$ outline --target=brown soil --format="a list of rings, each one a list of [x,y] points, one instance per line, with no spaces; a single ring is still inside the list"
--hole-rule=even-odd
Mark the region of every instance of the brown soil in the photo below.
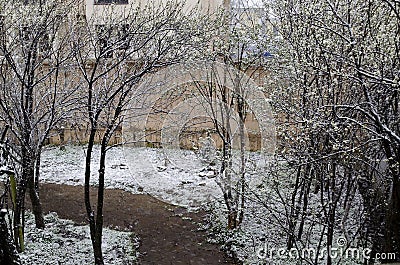
[[[205,212],[189,213],[183,208],[170,205],[156,199],[148,195],[136,195],[120,190],[105,190],[104,217],[104,226],[117,228],[132,231],[140,238],[139,252],[142,253],[138,264],[154,264],[158,265],[179,264],[196,264],[203,265],[226,264],[235,264],[227,258],[217,245],[206,243],[206,232],[198,230],[197,223],[202,221]],[[40,191],[40,195],[43,206],[44,212],[55,211],[62,218],[69,219],[79,224],[86,223],[86,214],[83,201],[83,187],[52,184],[42,184]]]

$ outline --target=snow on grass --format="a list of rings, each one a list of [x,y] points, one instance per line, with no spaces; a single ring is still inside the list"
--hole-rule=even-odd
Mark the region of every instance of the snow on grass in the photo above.
[[[147,193],[162,200],[173,204],[190,207],[197,207],[206,202],[212,201],[221,195],[219,188],[205,167],[201,160],[192,150],[173,150],[125,147],[114,147],[107,152],[105,186],[110,189],[120,189],[134,193]],[[41,167],[41,180],[48,183],[53,183],[73,185],[84,185],[84,168],[85,146],[66,146],[61,149],[57,147],[47,147],[43,153]],[[91,185],[97,185],[98,162],[100,149],[96,145],[93,153]]]
[[[218,162],[214,155],[215,164],[214,168],[199,152],[187,150],[144,148],[124,147],[112,147],[107,153],[105,183],[107,189],[119,189],[134,193],[146,193],[172,204],[195,208],[221,202],[215,205],[214,213],[218,215],[221,220],[221,227],[224,227],[225,206],[222,202],[222,193],[216,182],[215,172],[218,168]],[[92,250],[89,235],[88,227],[74,226],[71,221],[59,220],[55,214],[51,214],[46,217],[48,224],[44,231],[33,228],[33,220],[29,219],[26,235],[27,249],[22,258],[26,264],[53,264],[57,260],[61,264],[92,264]],[[73,185],[84,185],[85,146],[66,145],[61,147],[47,146],[42,154],[41,163],[41,182]],[[103,243],[106,264],[131,264],[127,252],[131,248],[121,247],[126,245],[128,235],[123,233],[105,229]],[[250,252],[254,252],[251,244],[244,244],[249,233],[257,239],[262,236],[260,232],[266,223],[258,223],[256,228],[252,228],[252,220],[247,219],[243,228],[247,229],[245,233],[237,232],[229,237],[224,236],[222,229],[218,233],[226,239],[232,250],[237,252],[244,261]],[[261,174],[265,161],[261,153],[249,153],[247,180],[250,187],[255,187],[260,184],[262,174]],[[100,150],[99,146],[95,146],[93,154],[91,185],[96,186],[97,182],[98,163]],[[46,257],[46,261],[42,263],[40,260]],[[243,234],[243,239],[237,239]],[[234,242],[228,242],[234,238]]]
[[[285,211],[289,200],[291,191],[294,184],[293,179],[287,175],[271,175],[268,170],[267,159],[258,153],[250,153],[246,177],[248,188],[244,221],[239,230],[231,231],[226,230],[226,210],[221,191],[216,182],[215,176],[209,163],[205,163],[199,154],[189,150],[158,149],[125,147],[114,147],[107,152],[105,188],[121,189],[133,193],[146,193],[170,203],[190,207],[211,207],[213,215],[209,217],[208,223],[204,228],[213,233],[213,243],[223,244],[225,249],[231,252],[245,264],[297,264],[298,260],[278,259],[269,260],[258,255],[260,248],[285,248],[287,239],[287,216]],[[66,146],[61,149],[60,147],[47,147],[43,153],[42,159],[41,178],[44,182],[75,185],[84,185],[84,170],[85,146]],[[299,240],[297,247],[303,249],[317,246],[324,217],[321,213],[321,208],[319,194],[310,194],[310,205],[306,214],[304,229],[304,240]],[[342,228],[348,231],[356,231],[361,221],[355,218],[348,218],[346,223],[336,227],[335,240],[343,235]],[[99,147],[95,146],[93,155],[91,184],[96,186],[99,154]],[[115,246],[104,250],[106,254],[117,253],[119,244],[105,243],[105,247]],[[78,247],[82,254],[91,259],[92,252],[89,240],[87,248]],[[361,260],[339,260],[340,264],[359,264]],[[353,206],[354,210],[359,209],[362,205],[360,198],[355,198]],[[357,244],[356,235],[349,234],[352,245]],[[88,235],[87,227],[74,233]],[[36,244],[37,240],[28,237],[28,242],[33,240],[35,249],[41,249]],[[338,209],[337,220],[341,220],[343,213]],[[58,253],[70,253],[74,257],[73,251],[62,250]],[[38,231],[39,235],[45,235],[47,231]],[[61,243],[54,242],[56,250]],[[84,261],[79,264],[90,264],[91,262]],[[112,264],[125,264],[121,262],[112,262]],[[37,256],[41,253],[46,251],[38,250]],[[349,216],[357,216],[355,211]],[[68,255],[59,255],[68,259]],[[278,196],[278,190],[282,197]],[[218,168],[217,164],[214,169]]]
[[[120,189],[134,193],[147,193],[162,200],[173,204],[190,207],[196,207],[214,204],[214,212],[221,221],[220,225],[224,227],[225,207],[222,201],[222,193],[215,180],[215,176],[209,165],[200,154],[190,150],[120,147],[114,147],[108,151],[106,162],[106,173],[105,182],[106,188]],[[84,168],[85,146],[76,146],[68,145],[62,148],[58,147],[47,147],[42,156],[41,180],[46,182],[73,185],[84,185]],[[265,229],[265,222],[254,223],[248,218],[243,226],[246,231],[242,234],[239,230],[233,235],[227,237],[222,230],[218,231],[221,237],[226,239],[231,251],[235,252],[243,260],[255,253],[254,248],[255,241],[262,237]],[[247,180],[250,187],[257,187],[261,182],[262,171],[266,163],[265,158],[259,153],[249,153]],[[95,146],[93,155],[91,184],[96,186],[99,154],[99,146]],[[257,218],[265,218],[263,214]],[[217,164],[213,169],[219,169]],[[251,243],[242,243],[247,240]],[[247,235],[251,235],[250,239]],[[238,239],[242,235],[242,239]]]
[[[317,250],[321,234],[324,234],[324,217],[320,199],[321,194],[310,193],[309,206],[305,218],[304,230],[302,238],[296,241],[295,250],[291,258],[287,251],[287,214],[284,208],[289,206],[281,199],[290,199],[292,188],[294,181],[290,177],[274,176],[267,176],[262,184],[253,189],[248,190],[246,198],[246,207],[243,222],[237,230],[227,230],[226,225],[226,219],[227,213],[222,200],[215,201],[210,207],[210,214],[205,229],[209,231],[209,242],[220,244],[225,251],[233,256],[244,264],[255,264],[259,265],[266,264],[283,265],[312,264],[313,259],[305,254],[302,264],[296,255],[302,255],[302,251],[309,249]],[[363,264],[364,260],[363,254],[364,248],[359,247],[361,243],[358,237],[359,228],[363,221],[360,213],[362,206],[362,201],[358,193],[353,198],[353,208],[350,214],[353,218],[348,218],[342,227],[340,223],[343,217],[342,202],[340,202],[336,213],[336,221],[333,248],[337,248],[336,253],[337,257],[333,259],[333,264],[350,265]],[[357,248],[356,254],[346,256],[346,247],[339,246],[337,240],[345,235],[343,229],[347,232],[349,248]],[[326,264],[327,253],[319,252],[318,257],[318,264]],[[278,190],[282,197],[277,196]],[[323,242],[321,248],[326,247]],[[354,257],[358,253],[360,257]]]
[[[94,264],[92,245],[89,234],[89,226],[76,226],[71,220],[59,219],[56,213],[50,213],[45,216],[46,228],[43,230],[35,228],[34,216],[28,211],[26,217],[25,238],[26,249],[20,256],[22,264],[39,264],[43,265],[64,264],[76,265],[85,264]],[[138,240],[131,233],[112,230],[105,228],[103,231],[103,252],[105,264],[137,264],[138,251],[136,251],[138,247]]]

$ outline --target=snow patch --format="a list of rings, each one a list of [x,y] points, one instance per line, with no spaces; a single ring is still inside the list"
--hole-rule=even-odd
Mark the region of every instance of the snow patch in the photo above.
[[[107,189],[119,189],[134,193],[146,193],[172,204],[188,207],[196,207],[221,197],[220,189],[212,178],[212,173],[204,173],[205,167],[204,162],[195,152],[188,150],[160,149],[125,147],[113,147],[107,153],[105,174],[105,184]],[[84,185],[85,146],[65,146],[65,148],[53,147],[47,147],[42,154],[41,173],[41,180],[48,183],[52,183],[72,185]],[[98,184],[97,175],[100,150],[99,146],[95,146],[93,154],[91,185],[95,186]]]
[[[45,230],[35,228],[34,215],[27,211],[26,216],[25,239],[26,247],[24,252],[20,254],[22,264],[40,264],[47,265],[60,264],[94,264],[92,244],[90,239],[89,226],[77,226],[72,221],[58,218],[57,213],[50,213],[45,216],[46,228]],[[129,232],[123,232],[104,228],[103,233],[103,252],[105,264],[137,264],[138,252],[138,239]]]

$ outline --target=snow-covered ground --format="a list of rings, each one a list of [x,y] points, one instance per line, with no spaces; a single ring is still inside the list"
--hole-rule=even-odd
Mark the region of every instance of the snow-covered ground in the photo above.
[[[268,170],[268,159],[260,153],[249,153],[249,157],[246,178],[248,182],[248,196],[246,200],[246,208],[244,220],[239,230],[233,231],[226,231],[226,211],[221,192],[209,163],[205,163],[200,153],[187,150],[178,150],[124,147],[116,147],[108,150],[106,162],[106,187],[120,189],[135,193],[147,193],[169,203],[191,207],[209,207],[213,213],[206,227],[213,234],[215,243],[222,244],[246,264],[299,264],[297,259],[271,260],[267,257],[260,256],[261,250],[285,248],[287,240],[285,206],[281,199],[289,198],[293,180],[286,175],[271,175]],[[45,182],[73,185],[84,185],[84,168],[85,146],[66,146],[64,147],[47,147],[42,156],[42,163],[41,180]],[[304,243],[300,242],[299,249],[318,246],[319,228],[318,222],[324,218],[315,214],[322,213],[318,195],[311,194],[309,208],[305,224],[307,239]],[[345,226],[347,231],[355,231],[359,221],[349,218],[344,226],[336,229],[335,240],[343,236],[341,231]],[[92,184],[96,186],[99,154],[99,147],[95,146],[92,164]],[[105,246],[125,246],[118,243],[112,243],[116,236],[110,236],[104,240],[108,242]],[[340,264],[357,264],[362,263],[362,259],[355,260],[339,260]],[[74,234],[88,235],[87,228],[80,228]],[[355,198],[354,209],[362,207],[359,198]],[[84,253],[91,253],[89,240],[87,250],[81,248]],[[38,231],[38,235],[49,233],[46,231]],[[118,238],[125,238],[126,234],[119,234]],[[125,264],[121,262],[111,262],[110,264]],[[35,240],[35,249],[40,249]],[[29,236],[36,233],[28,234],[28,241],[32,240]],[[278,191],[283,197],[276,196]],[[90,264],[85,261],[79,264]],[[110,252],[118,250],[114,247]],[[342,213],[338,212],[339,220]],[[61,235],[53,238],[65,237]],[[356,235],[350,235],[353,239]]]
[[[107,188],[119,189],[134,193],[147,193],[166,202],[191,208],[204,207],[212,207],[215,214],[218,214],[223,224],[225,207],[223,203],[222,193],[216,182],[214,170],[204,159],[200,151],[196,152],[189,150],[143,148],[137,148],[120,146],[112,148],[107,152],[105,184]],[[85,146],[78,146],[68,145],[61,147],[47,147],[42,155],[41,170],[41,182],[75,185],[84,185]],[[262,178],[260,171],[265,164],[265,157],[258,153],[249,153],[247,178],[251,187],[256,187],[260,182]],[[95,146],[93,154],[91,183],[96,186],[99,155],[99,146]],[[264,223],[259,223],[255,226],[247,218],[246,227],[251,236],[259,237]],[[242,249],[237,249],[239,256],[244,260],[249,246]],[[235,237],[236,242],[238,233]]]
[[[107,188],[121,189],[134,193],[147,193],[168,203],[190,207],[196,207],[222,197],[220,189],[216,183],[213,173],[202,160],[198,154],[190,150],[178,150],[147,148],[114,147],[107,151],[105,184]],[[69,146],[61,147],[49,147],[43,152],[41,166],[41,180],[48,183],[55,183],[73,185],[84,185],[84,180],[85,146]],[[97,176],[99,153],[99,146],[96,146],[93,154],[91,182],[94,186],[97,182]]]
[[[212,207],[215,214],[219,215],[222,226],[224,226],[225,208],[223,203],[222,193],[216,182],[215,176],[208,163],[204,161],[204,156],[199,152],[188,150],[142,148],[124,147],[113,147],[107,152],[105,184],[107,188],[121,189],[133,193],[147,193],[166,202],[191,208],[204,207]],[[73,185],[84,185],[84,170],[85,146],[76,146],[68,145],[61,147],[47,147],[43,153],[41,167],[41,181],[49,183],[55,183]],[[244,224],[244,232],[242,240],[238,240],[239,232],[233,238],[236,243],[245,247],[236,249],[238,255],[242,260],[246,260],[247,252],[253,252],[254,245],[264,233],[265,223],[261,222],[254,223],[248,214]],[[259,185],[263,176],[262,172],[267,160],[261,153],[249,153],[247,179],[250,186],[254,188]],[[91,184],[96,186],[99,154],[99,146],[96,146],[93,153]],[[248,240],[247,235],[251,235],[252,241]],[[255,258],[252,254],[251,261]],[[258,218],[262,218],[266,215],[262,215]]]
[[[26,265],[37,264],[45,265],[64,264],[78,265],[83,264],[94,264],[92,245],[90,239],[88,226],[76,226],[72,221],[58,218],[57,213],[50,213],[45,216],[46,228],[43,230],[35,228],[34,216],[28,211],[26,216],[25,239],[25,251],[20,254],[21,262]],[[136,264],[138,254],[137,249],[139,245],[138,240],[132,233],[112,230],[105,228],[103,231],[103,246],[104,260],[105,264]]]
[[[291,192],[294,182],[294,178],[270,175],[267,170],[262,184],[248,191],[246,198],[246,209],[243,222],[239,228],[233,231],[226,230],[226,214],[223,201],[216,201],[211,211],[211,215],[205,228],[210,231],[210,242],[222,245],[223,249],[232,254],[246,265],[262,265],[266,264],[277,265],[288,265],[309,264],[315,260],[305,254],[305,260],[301,261],[296,255],[302,255],[302,251],[316,250],[320,244],[321,236],[326,231],[323,222],[323,212],[320,200],[321,194],[310,194],[309,205],[305,219],[303,239],[297,241],[294,251],[289,255],[286,248],[287,240],[287,205],[283,200],[290,200]],[[356,237],[363,219],[359,212],[362,207],[361,197],[357,194],[353,198],[353,207],[350,214],[353,218],[346,218],[346,222],[335,227],[333,248],[336,248],[332,264],[349,265],[364,264],[363,251],[368,250],[360,247],[360,242]],[[318,255],[318,264],[326,264],[327,252],[322,252]],[[340,222],[343,217],[342,200],[336,212],[336,217]],[[346,256],[347,247],[354,250],[356,254]],[[344,240],[346,246],[338,244]],[[323,240],[321,248],[325,247]],[[344,230],[348,233],[345,238]]]

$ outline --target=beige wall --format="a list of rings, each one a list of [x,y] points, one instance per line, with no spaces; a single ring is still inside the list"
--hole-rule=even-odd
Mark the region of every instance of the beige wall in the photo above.
[[[175,1],[173,0],[128,0],[128,4],[95,4],[95,0],[84,0],[85,2],[86,15],[89,19],[92,18],[94,14],[101,14],[110,11],[112,8],[116,12],[122,15],[128,10],[133,7],[150,5],[164,4],[168,2]],[[202,11],[206,13],[208,11],[213,12],[217,10],[217,8],[222,6],[229,7],[230,0],[200,0],[200,6]],[[195,7],[199,0],[186,0],[186,5],[188,9]]]
[[[146,127],[136,126],[136,122],[127,120],[121,129],[117,131],[111,142],[118,143],[122,141],[122,134],[125,141],[139,141],[142,145],[146,145],[154,147],[159,147],[161,143],[161,132],[165,117],[165,115],[159,114],[151,114],[146,117],[146,123],[138,122]],[[179,134],[179,144],[181,148],[192,148],[197,146],[199,137],[205,137],[209,131],[220,149],[222,143],[213,130],[213,125],[209,122],[203,122],[198,125],[192,125],[182,129]],[[72,142],[78,142],[82,143],[86,142],[88,133],[83,123],[81,128],[71,128],[67,127],[54,131],[52,136],[49,140],[49,143],[56,144]],[[261,135],[258,122],[253,113],[249,113],[245,123],[246,131],[246,145],[248,150],[259,150],[261,147]],[[89,20],[94,13],[105,14],[113,9],[121,13],[121,15],[133,6],[138,4],[138,0],[127,0],[131,3],[127,5],[100,5],[94,4],[94,0],[81,0],[86,2],[86,15]],[[175,97],[176,102],[171,100],[170,95],[167,99],[169,103],[163,100],[165,95],[157,94],[158,101],[160,109],[169,112],[176,105],[182,102],[183,99],[181,94]],[[229,1],[225,0],[202,0],[200,4],[203,11],[206,12],[207,10],[214,11],[220,6],[228,4],[229,6]],[[252,78],[259,86],[262,82],[264,77],[261,72],[256,70],[257,74],[251,73]],[[167,2],[169,0],[158,0],[148,1],[140,0],[142,4],[147,3]],[[188,8],[196,4],[198,0],[188,0],[187,3]],[[192,77],[187,80],[180,80],[182,84],[191,84]],[[235,143],[234,145],[237,149],[239,141],[238,135],[234,135]],[[163,75],[155,74],[152,80],[157,77],[163,79]],[[103,132],[100,129],[96,138],[98,140]],[[142,119],[144,117],[139,115]]]

